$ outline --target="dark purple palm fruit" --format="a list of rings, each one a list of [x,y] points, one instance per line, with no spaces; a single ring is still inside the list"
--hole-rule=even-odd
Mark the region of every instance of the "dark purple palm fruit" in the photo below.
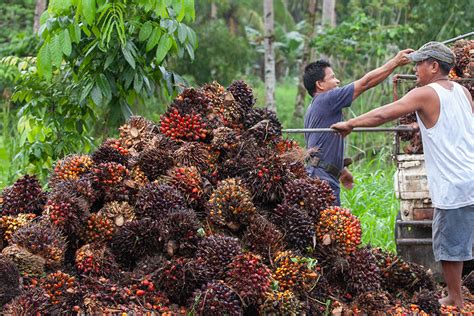
[[[418,305],[422,310],[431,315],[439,313],[441,306],[439,302],[439,298],[436,292],[435,291],[431,291],[427,289],[422,289],[416,292],[415,292],[412,298],[411,302],[414,304]]]
[[[10,303],[6,305],[2,311],[7,315],[40,315],[45,312],[46,308],[48,305],[48,298],[45,292],[42,288],[37,287],[29,289],[23,292],[19,295],[14,298]]]
[[[274,111],[260,108],[252,109],[245,113],[244,125],[247,131],[244,133],[245,137],[253,137],[258,144],[264,145],[281,138],[282,134],[282,127]]]
[[[234,232],[239,231],[242,226],[247,226],[256,212],[256,209],[252,201],[252,197],[250,193],[243,184],[240,179],[232,178],[221,181],[211,195],[208,204],[209,213],[208,218],[212,224],[227,228]]]
[[[346,272],[349,268],[349,264],[346,256],[341,256],[340,252],[335,244],[324,245],[318,242],[313,253],[313,257],[317,259],[320,270],[321,277],[316,288],[312,291],[319,297],[326,297],[332,295],[338,296],[339,291],[345,291],[347,286],[345,278]]]
[[[11,260],[16,266],[20,272],[22,276],[39,276],[43,275],[45,271],[45,267],[46,259],[38,255],[34,255],[27,250],[15,244],[5,247],[2,251],[2,255],[7,258]]]
[[[46,267],[52,269],[60,267],[63,263],[67,244],[66,243],[66,239],[58,227],[51,223],[48,218],[44,217],[30,223],[28,225],[21,228],[13,234],[11,242],[27,250],[34,255],[38,255],[45,259]]]
[[[195,205],[200,203],[204,195],[204,182],[202,177],[198,169],[194,166],[188,167],[177,166],[177,167],[171,169],[168,174],[170,178],[170,184],[177,188],[180,193],[185,197],[186,201],[189,205]]]
[[[118,262],[128,267],[132,266],[134,263],[142,257],[158,253],[161,248],[162,250],[162,245],[159,239],[159,227],[158,222],[148,218],[136,220],[126,223],[115,232],[112,239],[109,243],[110,247]]]
[[[153,183],[150,183],[138,191],[135,207],[135,214],[138,219],[149,218],[160,220],[171,211],[175,209],[180,209],[185,207],[186,203],[182,195],[175,187],[165,184],[161,185]]]
[[[201,90],[193,88],[188,88],[175,98],[171,106],[177,109],[180,113],[185,114],[194,113],[198,113],[204,116],[208,113],[212,111],[214,104],[212,98],[210,98],[208,94]]]
[[[164,261],[162,266],[155,273],[154,280],[156,280],[157,287],[165,293],[166,293],[172,302],[181,305],[185,305],[195,289],[202,285],[196,276],[194,259],[182,257],[173,257],[170,259]]]
[[[415,276],[415,281],[406,288],[412,293],[416,292],[422,289],[426,289],[432,291],[436,291],[436,282],[433,275],[431,270],[428,269],[421,265],[411,262],[409,262],[410,269]]]
[[[260,257],[251,253],[245,253],[234,257],[232,261],[227,265],[225,281],[230,287],[236,291],[246,304],[253,305],[259,305],[263,302],[265,295],[270,289],[272,281],[271,271],[262,261]]]
[[[239,145],[239,138],[238,133],[234,130],[230,128],[226,127],[221,127],[213,130],[213,137],[211,143],[212,148],[219,151],[220,157],[224,157],[226,153],[232,153],[236,151]]]
[[[214,280],[202,286],[201,289],[195,291],[188,305],[193,314],[201,316],[205,315],[216,316],[224,315],[235,316],[239,316],[243,314],[243,310],[242,303],[239,298],[238,295],[221,280]]]
[[[108,162],[115,162],[126,166],[128,165],[129,155],[128,150],[123,147],[122,146],[119,140],[113,139],[108,139],[102,143],[92,154],[92,159],[96,164]]]
[[[1,195],[0,201],[1,209],[1,215],[15,215],[21,213],[34,213],[38,215],[42,212],[44,205],[46,201],[46,197],[36,176],[26,175],[19,179],[12,185],[4,189]]]
[[[88,174],[89,175],[82,175],[79,179],[73,180],[68,180],[62,181],[52,188],[52,194],[59,196],[64,195],[75,197],[79,200],[82,201],[81,204],[85,208],[90,208],[95,202],[98,198],[101,193],[94,188],[93,183],[92,175]]]
[[[293,248],[301,251],[305,251],[316,246],[316,233],[313,220],[299,207],[295,205],[280,204],[274,211],[272,215],[272,222],[276,224],[284,233],[287,244]]]
[[[0,307],[7,303],[16,296],[20,294],[20,274],[15,264],[9,259],[0,254]]]
[[[132,116],[126,123],[119,128],[120,134],[119,140],[120,140],[122,147],[128,150],[132,157],[136,157],[138,153],[142,151],[144,146],[153,139],[153,137],[159,134],[159,127],[152,122],[142,117],[138,116]]]
[[[201,226],[195,212],[191,209],[181,209],[172,211],[162,219],[159,223],[159,232],[160,240],[164,246],[164,251],[171,257],[175,255],[188,256],[192,256],[196,250],[197,245],[199,241],[198,230]]]
[[[280,157],[282,163],[286,165],[292,175],[292,178],[297,179],[304,179],[308,177],[305,165],[305,162],[308,152],[305,148],[300,147],[296,141],[288,139],[281,139],[275,143],[275,148],[277,152]]]
[[[356,298],[353,304],[354,308],[363,313],[369,315],[373,315],[378,313],[376,312],[384,312],[388,310],[390,306],[391,299],[391,295],[384,291],[369,291],[361,294]]]
[[[160,148],[155,148],[151,149],[148,149],[141,152],[137,159],[137,164],[150,181],[154,181],[160,176],[165,174],[173,165],[173,159],[171,154],[168,150]]]
[[[202,271],[205,275],[201,278],[206,279],[212,278],[216,279],[224,277],[225,268],[232,260],[236,256],[242,253],[241,245],[237,238],[220,235],[211,235],[205,237],[199,242],[195,257],[202,260],[202,265],[206,268]]]
[[[278,227],[263,216],[258,215],[253,217],[244,234],[242,240],[244,247],[261,256],[265,263],[270,263],[275,254],[285,248],[286,244],[284,239],[284,235],[278,228]]]
[[[253,91],[251,87],[242,80],[238,80],[231,83],[232,84],[226,89],[231,92],[235,100],[239,103],[242,108],[244,113],[250,110],[254,105],[256,101],[254,97]]]
[[[359,295],[365,292],[374,291],[380,291],[382,287],[381,283],[382,279],[381,272],[377,264],[377,261],[370,248],[364,247],[357,250],[348,257],[349,268],[345,276],[349,291],[355,295]]]
[[[307,213],[313,220],[317,220],[320,212],[332,206],[336,198],[328,182],[320,179],[307,177],[303,179],[296,179],[287,183],[285,186],[285,192],[284,203],[290,205],[296,205],[307,212]]]
[[[43,214],[49,217],[51,222],[63,230],[66,235],[78,235],[90,214],[89,210],[90,208],[90,203],[86,199],[76,196],[75,192],[71,192],[64,190],[57,191],[52,191],[50,194]]]

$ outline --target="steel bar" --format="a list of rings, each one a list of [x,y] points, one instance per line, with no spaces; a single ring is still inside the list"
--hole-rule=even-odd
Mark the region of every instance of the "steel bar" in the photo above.
[[[461,35],[458,36],[444,41],[441,43],[446,44],[459,40],[460,39],[461,39],[474,35],[474,31],[472,32],[471,32]]]
[[[368,127],[354,128],[351,132],[409,132],[417,130],[408,125],[401,125],[396,127]],[[304,129],[285,129],[281,131],[284,133],[315,133],[334,132],[338,132],[337,130],[330,128],[310,128]]]

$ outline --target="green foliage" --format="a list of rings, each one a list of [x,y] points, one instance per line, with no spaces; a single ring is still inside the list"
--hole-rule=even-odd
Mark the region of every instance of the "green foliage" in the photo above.
[[[178,76],[166,70],[165,61],[168,55],[176,55],[182,58],[186,52],[193,59],[197,40],[196,33],[183,22],[194,19],[194,0],[159,1],[139,0],[132,1],[78,0],[69,2],[57,1],[51,2],[39,32],[43,42],[38,53],[38,74],[50,81],[54,70],[60,68],[64,58],[66,71],[71,72],[75,85],[80,91],[78,103],[90,102],[104,110],[99,114],[108,118],[109,125],[114,127],[132,114],[134,103],[142,103],[144,98],[152,96],[158,84],[170,96],[176,92],[175,84],[183,82]]]
[[[231,34],[223,20],[214,20],[196,27],[196,32],[200,34],[199,41],[199,47],[196,51],[194,60],[175,58],[172,62],[172,69],[178,73],[191,76],[197,84],[201,84],[215,80],[224,85],[228,85],[234,80],[243,74],[248,67],[250,67],[253,55],[249,45],[244,38]]]

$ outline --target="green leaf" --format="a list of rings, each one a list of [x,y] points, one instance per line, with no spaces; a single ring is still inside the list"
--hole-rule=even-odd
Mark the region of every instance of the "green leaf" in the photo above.
[[[178,39],[180,43],[184,43],[185,39],[186,41],[187,33],[185,27],[183,24],[179,23],[177,28],[178,32]]]
[[[182,0],[178,0],[174,7],[175,9],[175,10],[178,14],[176,18],[177,21],[180,22],[182,21],[185,16],[185,10],[184,1]]]
[[[143,77],[140,73],[136,72],[134,78],[134,89],[137,93],[138,94],[140,93],[143,86]]]
[[[107,101],[111,100],[112,96],[111,88],[108,80],[104,74],[102,72],[98,77],[96,81],[96,83],[99,87],[104,97],[105,97]]]
[[[132,54],[129,49],[128,46],[123,46],[122,48],[122,52],[124,56],[124,57],[129,64],[134,70],[136,66],[134,56],[133,58]]]
[[[62,52],[60,40],[60,34],[56,34],[51,40],[49,47],[50,52],[51,56],[51,62],[54,66],[58,67],[61,65],[62,57]]]
[[[195,11],[194,0],[184,0],[184,12],[186,16],[188,21],[193,21],[195,18]]]
[[[152,33],[149,39],[148,40],[146,47],[146,52],[148,52],[152,50],[158,43],[160,39],[161,35],[161,29],[157,27],[158,28],[154,28]]]
[[[197,47],[197,38],[196,33],[192,29],[187,26],[184,27],[186,27],[187,37],[189,41],[192,46],[193,47]]]
[[[50,0],[48,6],[48,11],[52,13],[56,16],[65,15],[67,15],[67,11],[71,6],[73,1],[69,0]]]
[[[82,13],[86,21],[89,25],[92,25],[95,19],[96,13],[96,1],[94,0],[77,0],[82,2]]]
[[[80,102],[81,102],[87,98],[93,87],[93,82],[89,82],[84,88],[82,91],[79,101]]]
[[[91,97],[95,105],[96,104],[98,106],[102,104],[103,98],[103,96],[100,90],[100,89],[97,84],[96,84],[92,90],[91,93]]]
[[[151,21],[146,21],[142,26],[139,33],[139,41],[142,42],[148,39],[150,36],[153,30],[153,27]]]
[[[66,29],[64,29],[61,34],[60,39],[62,51],[66,56],[70,56],[70,55],[72,51],[71,38],[70,40],[69,31]]]
[[[156,61],[159,65],[160,64],[166,56],[172,45],[172,41],[171,37],[167,34],[166,34],[161,37],[161,38],[158,44],[158,47],[156,51]]]
[[[37,59],[38,73],[49,81],[51,79],[52,75],[52,71],[51,56],[49,48],[49,43],[47,42],[46,41],[40,49],[38,53]]]
[[[185,46],[188,53],[188,54],[193,61],[195,57],[194,52],[194,48],[192,47],[190,43],[186,43]]]

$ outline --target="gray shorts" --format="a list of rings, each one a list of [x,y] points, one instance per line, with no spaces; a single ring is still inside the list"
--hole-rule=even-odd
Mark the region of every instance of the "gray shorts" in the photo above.
[[[474,204],[456,209],[435,209],[434,214],[432,227],[433,247],[434,256],[436,261],[467,261],[473,259],[472,252],[474,237]]]

